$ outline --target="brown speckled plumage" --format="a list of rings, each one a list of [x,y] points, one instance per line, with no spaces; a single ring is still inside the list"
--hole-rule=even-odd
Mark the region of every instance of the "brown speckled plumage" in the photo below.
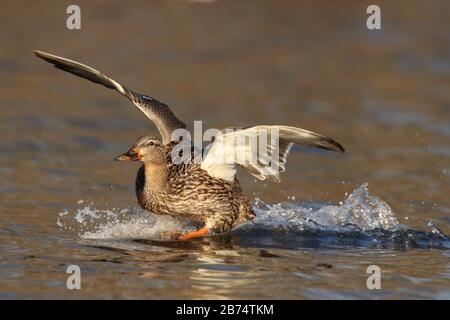
[[[166,155],[166,162],[155,172],[147,175],[153,177],[157,175],[165,180],[165,185],[160,188],[157,183],[152,185],[153,181],[147,181],[146,176],[146,171],[151,164],[144,164],[139,168],[136,179],[136,196],[141,207],[155,213],[174,216],[180,216],[203,222],[208,229],[220,232],[225,232],[240,223],[255,217],[249,199],[243,194],[237,178],[232,183],[212,177],[197,164],[173,164],[169,159],[174,143],[164,146],[164,151]]]

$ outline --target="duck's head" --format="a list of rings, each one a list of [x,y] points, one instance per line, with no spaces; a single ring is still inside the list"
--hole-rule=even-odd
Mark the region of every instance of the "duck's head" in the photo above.
[[[116,161],[140,161],[146,163],[160,164],[165,163],[165,152],[164,147],[161,141],[155,137],[147,136],[140,136],[127,152],[116,157],[115,158]]]

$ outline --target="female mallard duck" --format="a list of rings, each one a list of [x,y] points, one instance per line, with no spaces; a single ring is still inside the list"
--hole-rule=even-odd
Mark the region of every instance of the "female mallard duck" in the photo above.
[[[127,152],[115,158],[117,160],[139,161],[143,163],[138,171],[136,179],[136,193],[140,207],[158,214],[187,217],[194,220],[202,222],[204,226],[198,230],[179,235],[178,238],[183,240],[215,232],[225,232],[245,221],[253,219],[255,215],[249,200],[243,193],[235,176],[237,165],[244,167],[252,175],[261,180],[268,179],[279,182],[279,173],[284,171],[287,154],[294,143],[331,150],[344,152],[343,146],[332,139],[316,133],[295,127],[283,126],[268,126],[264,125],[234,130],[223,130],[217,134],[206,155],[200,162],[192,161],[181,163],[173,161],[173,154],[179,152],[180,141],[172,141],[172,134],[175,130],[186,128],[185,124],[176,118],[168,106],[148,96],[135,93],[90,67],[75,61],[39,51],[35,51],[36,55],[60,69],[116,90],[131,100],[156,126],[162,137],[162,141],[154,137],[144,136],[139,138]],[[265,153],[258,152],[256,145],[246,138],[267,139],[268,132],[270,142]],[[224,161],[223,154],[231,151],[234,154],[243,155]],[[252,161],[248,160],[253,156],[257,157]],[[237,143],[228,143],[236,140],[241,142]]]

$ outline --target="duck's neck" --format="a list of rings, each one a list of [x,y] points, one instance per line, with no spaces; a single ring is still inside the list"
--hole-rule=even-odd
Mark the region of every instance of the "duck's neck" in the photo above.
[[[145,189],[147,192],[162,193],[167,191],[168,187],[167,179],[168,173],[166,164],[144,163],[145,177]]]

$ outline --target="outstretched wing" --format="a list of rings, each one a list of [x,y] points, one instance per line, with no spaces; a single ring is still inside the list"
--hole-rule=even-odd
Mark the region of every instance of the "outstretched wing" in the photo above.
[[[229,181],[233,181],[236,173],[236,164],[242,166],[251,174],[255,177],[261,180],[269,179],[276,182],[280,182],[279,173],[285,171],[286,158],[291,148],[294,143],[330,150],[344,152],[342,145],[330,138],[316,133],[299,128],[287,126],[271,125],[262,125],[258,126],[230,131],[224,130],[217,134],[201,164],[201,168],[207,171],[211,176]]]
[[[52,64],[57,68],[102,85],[108,88],[116,90],[131,100],[133,104],[137,107],[155,124],[161,135],[164,144],[170,143],[172,132],[177,129],[182,128],[186,128],[185,124],[176,118],[176,117],[167,105],[151,97],[133,92],[117,82],[109,78],[98,71],[88,66],[72,60],[36,50],[33,52],[39,57]]]

